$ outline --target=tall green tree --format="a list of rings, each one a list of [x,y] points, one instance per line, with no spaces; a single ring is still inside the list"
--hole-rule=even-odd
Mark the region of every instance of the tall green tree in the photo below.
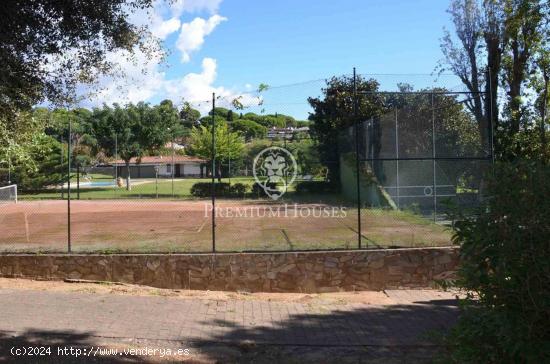
[[[129,104],[124,107],[114,103],[113,109],[105,105],[102,109],[94,109],[92,117],[95,136],[98,143],[106,154],[111,157],[115,155],[115,139],[117,146],[117,154],[125,163],[127,174],[126,183],[127,189],[131,190],[130,173],[130,161],[135,157],[139,163],[140,158],[154,150],[162,148],[168,141],[172,140],[181,133],[180,120],[177,109],[175,109],[170,101],[166,100],[153,107],[148,104],[141,102],[137,104]]]
[[[201,114],[199,110],[194,109],[190,103],[188,102],[184,102],[184,104],[182,108],[179,113],[182,125],[185,129],[191,129],[197,122],[201,118]]]
[[[215,147],[216,171],[211,171],[216,174],[220,182],[221,180],[221,163],[233,159],[241,158],[244,147],[244,142],[243,138],[239,133],[231,132],[226,124],[216,124],[214,133]],[[214,152],[212,146],[212,126],[208,127],[202,125],[194,128],[191,132],[190,145],[190,152],[195,155],[211,161],[214,159]]]
[[[454,26],[454,34],[446,30],[440,46],[445,57],[444,68],[448,68],[458,76],[468,90],[472,92],[472,100],[466,103],[478,122],[481,139],[486,141],[490,136],[489,119],[495,131],[495,146],[500,156],[521,154],[521,144],[517,136],[521,132],[531,128],[532,124],[533,105],[530,104],[528,95],[535,90],[530,82],[535,62],[548,47],[548,43],[543,40],[548,27],[550,2],[540,0],[485,0],[480,3],[475,0],[452,0],[449,10]],[[499,97],[502,93],[506,95],[503,103],[499,106]]]
[[[354,109],[353,77],[342,76],[328,79],[323,90],[323,98],[309,98],[308,101],[314,111],[308,116],[311,122],[310,133],[316,141],[321,161],[328,169],[328,179],[335,183],[339,183],[339,139],[342,133],[355,122]],[[358,91],[363,91],[357,95],[357,121],[364,121],[381,115],[385,109],[382,98],[374,93],[379,87],[378,81],[371,79],[367,80],[357,75],[356,83]]]
[[[138,44],[143,50],[156,49],[145,29],[136,27],[129,22],[129,16],[134,10],[151,6],[152,0],[65,0],[61,1],[47,0],[20,1],[5,0],[0,7],[0,75],[0,129],[4,140],[0,145],[0,154],[18,155],[20,159],[32,159],[31,151],[24,142],[34,138],[27,129],[24,137],[17,125],[21,123],[21,112],[29,112],[33,106],[47,99],[56,104],[66,104],[72,99],[77,83],[91,83],[103,74],[115,74],[117,69],[106,57],[107,52],[123,50],[132,53]]]
[[[267,132],[267,128],[251,120],[241,119],[237,119],[230,124],[231,130],[242,133],[246,140],[249,141],[255,138],[264,138]]]

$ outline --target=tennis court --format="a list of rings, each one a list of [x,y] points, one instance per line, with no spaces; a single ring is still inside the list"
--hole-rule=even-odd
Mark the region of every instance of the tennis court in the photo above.
[[[187,201],[123,200],[94,200],[88,201],[71,201],[71,245],[74,252],[212,252],[212,210],[210,201],[204,200]],[[331,206],[322,204],[278,204],[261,201],[245,200],[240,201],[219,199],[216,204],[216,251],[306,250],[313,249],[345,249],[356,248],[358,243],[357,224],[357,211],[352,208]],[[0,251],[67,252],[68,238],[68,223],[67,200],[41,200],[0,204]],[[414,246],[437,246],[450,244],[450,233],[446,227],[407,212],[375,209],[363,209],[361,214],[363,247]]]

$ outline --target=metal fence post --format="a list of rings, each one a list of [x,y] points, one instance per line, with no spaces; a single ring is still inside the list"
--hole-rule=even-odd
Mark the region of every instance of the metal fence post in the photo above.
[[[488,139],[490,140],[486,141],[491,145],[489,145],[492,164],[494,164],[495,160],[494,137],[493,114],[493,101],[492,96],[493,92],[492,89],[491,74],[491,70],[488,66],[487,73],[487,78],[489,95],[485,95],[488,99],[488,103],[489,107],[487,111],[488,111],[488,133],[489,131]]]
[[[171,183],[172,199],[176,198],[175,197],[174,185],[175,169],[175,158],[174,139],[174,135],[172,129],[171,131],[171,137],[172,157],[171,176]]]
[[[354,100],[353,104],[355,124],[355,142],[356,164],[356,178],[357,208],[358,240],[358,249],[362,249],[362,237],[361,214],[361,202],[360,179],[360,159],[359,136],[358,105],[357,94],[356,73],[356,69],[354,66],[353,71],[353,94]]]
[[[434,222],[436,222],[437,216],[437,207],[436,174],[436,144],[435,139],[436,141],[435,126],[435,111],[434,94],[432,91],[431,96],[432,118],[432,153],[433,175],[433,189],[432,193],[433,197],[433,204],[434,210],[433,214]]]
[[[396,185],[397,205],[399,210],[400,208],[400,190],[399,171],[399,138],[398,131],[399,133],[398,124],[398,115],[397,106],[395,109],[395,137],[396,159]]]
[[[216,226],[215,219],[216,212],[215,209],[215,201],[216,197],[215,184],[215,176],[216,166],[215,161],[216,157],[215,134],[215,92],[212,95],[212,160],[211,183],[211,187],[212,209],[212,252],[215,253],[216,251],[216,237],[215,232],[216,234],[215,227]]]
[[[71,179],[70,181],[71,175],[71,136],[72,132],[71,127],[71,119],[69,113],[68,114],[68,146],[67,155],[68,165],[67,174],[68,186],[67,197],[68,195],[67,202],[67,223],[68,221],[67,231],[68,253],[71,253]]]

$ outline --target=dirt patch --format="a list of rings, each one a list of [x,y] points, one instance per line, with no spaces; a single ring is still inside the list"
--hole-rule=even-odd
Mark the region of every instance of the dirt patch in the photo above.
[[[231,300],[244,300],[311,303],[312,304],[342,304],[357,303],[377,305],[383,305],[395,303],[383,292],[368,291],[354,292],[343,292],[316,294],[286,293],[257,293],[189,290],[176,290],[155,288],[135,285],[108,283],[71,283],[60,281],[43,281],[14,278],[0,278],[0,290],[5,289],[38,290],[60,292],[74,292],[92,294],[107,294],[141,296],[160,296],[178,299],[195,299],[224,301]]]

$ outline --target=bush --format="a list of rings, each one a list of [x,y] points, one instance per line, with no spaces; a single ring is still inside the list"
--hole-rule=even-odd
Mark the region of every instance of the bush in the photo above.
[[[207,197],[211,196],[212,190],[210,182],[199,182],[194,184],[191,188],[191,195],[195,197]],[[228,196],[229,194],[230,187],[229,183],[215,183],[215,192],[217,197],[224,196]]]
[[[496,166],[492,176],[487,179],[487,199],[473,216],[462,217],[455,225],[454,241],[460,245],[461,265],[459,272],[458,286],[468,292],[469,296],[464,302],[464,313],[449,337],[452,360],[458,362],[487,362],[491,363],[542,362],[550,358],[550,331],[547,326],[550,321],[550,200],[550,167],[523,163]]]
[[[67,164],[61,164],[63,149],[61,144],[51,137],[43,135],[39,137],[38,142],[30,147],[30,155],[34,163],[30,164],[28,162],[16,163],[12,166],[11,175],[11,179],[12,183],[17,184],[19,189],[23,191],[35,191],[40,190],[46,187],[56,185],[66,180]]]
[[[231,185],[228,183],[215,183],[215,189],[216,197],[244,197],[247,190],[247,186],[241,183],[238,183]],[[211,197],[211,182],[199,182],[194,184],[191,188],[191,195],[195,197]]]
[[[301,181],[296,184],[296,193],[300,194],[311,193],[328,193],[335,192],[335,185],[325,181]]]
[[[230,186],[230,195],[233,197],[244,197],[247,191],[248,187],[247,185],[241,183],[237,183]]]
[[[256,182],[252,187],[252,193],[254,197],[269,197],[266,193],[262,186]],[[277,187],[276,183],[267,183],[267,187],[270,188],[275,188]]]

